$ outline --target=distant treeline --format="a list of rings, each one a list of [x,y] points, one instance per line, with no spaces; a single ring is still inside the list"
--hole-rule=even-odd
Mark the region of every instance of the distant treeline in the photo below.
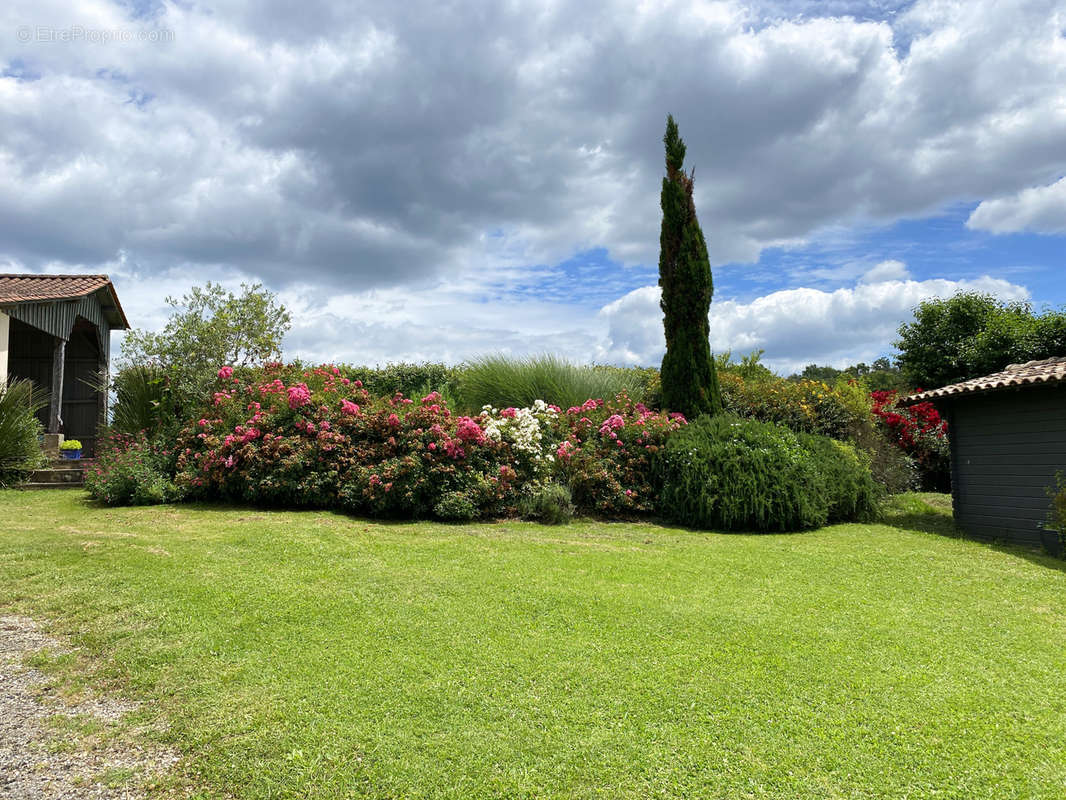
[[[893,390],[903,392],[911,388],[897,365],[893,364],[887,357],[881,357],[869,365],[863,362],[840,369],[829,366],[809,364],[801,372],[790,375],[787,379],[791,381],[807,380],[817,380],[832,385],[841,378],[861,381],[872,391]]]

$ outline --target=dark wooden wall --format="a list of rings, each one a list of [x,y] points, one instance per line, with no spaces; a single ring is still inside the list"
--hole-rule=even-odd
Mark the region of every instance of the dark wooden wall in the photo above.
[[[1008,540],[1027,545],[1040,545],[1040,526],[1046,521],[1050,505],[1046,489],[1053,484],[1056,471],[1066,469],[1066,386],[1052,386],[1001,390],[952,400],[945,407],[950,427],[953,499],[956,523],[967,533],[979,538]]]
[[[67,439],[77,439],[82,442],[84,456],[94,455],[98,424],[102,411],[102,393],[95,390],[95,380],[100,368],[100,347],[95,327],[87,321],[78,319],[67,344],[64,368],[62,417],[64,421],[64,434]],[[47,395],[51,393],[52,367],[55,337],[16,319],[11,319],[9,342],[9,373],[12,377],[29,378]],[[49,411],[46,407],[37,413],[43,425],[47,427]]]
[[[95,326],[90,322],[80,319],[76,322],[67,345],[64,372],[62,413],[65,437],[80,440],[83,445],[83,455],[94,456],[98,423],[102,413],[101,394],[97,389],[97,379],[100,369],[100,348]]]
[[[16,319],[12,318],[9,324],[9,357],[8,372],[10,377],[28,379],[34,382],[41,392],[47,396],[51,393],[52,363],[55,340],[53,336]],[[46,428],[48,424],[48,406],[38,411],[37,417]]]

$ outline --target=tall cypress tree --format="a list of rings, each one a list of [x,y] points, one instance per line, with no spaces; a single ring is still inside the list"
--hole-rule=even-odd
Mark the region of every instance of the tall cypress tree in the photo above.
[[[716,414],[722,411],[722,401],[713,359],[710,351],[708,314],[713,293],[712,277],[705,241],[696,216],[693,198],[693,176],[682,169],[686,148],[673,117],[669,114],[664,138],[667,176],[663,179],[661,197],[662,218],[659,265],[662,309],[664,313],[666,348],[660,371],[663,408],[679,412],[691,419],[703,414]]]

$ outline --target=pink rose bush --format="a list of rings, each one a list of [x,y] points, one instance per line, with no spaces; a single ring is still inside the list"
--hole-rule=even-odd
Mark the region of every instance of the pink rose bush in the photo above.
[[[640,403],[634,403],[624,392],[612,401],[590,400],[580,406],[569,408],[563,417],[565,438],[559,443],[555,451],[563,481],[569,485],[575,506],[589,513],[616,518],[625,518],[654,513],[659,488],[653,463],[655,457],[671,434],[687,424],[683,416],[652,411]]]
[[[585,513],[616,518],[627,518],[653,513],[657,491],[652,460],[670,434],[686,423],[681,415],[655,412],[621,394],[613,400],[591,399],[564,412],[556,407],[537,400],[531,408],[497,410],[488,406],[483,409],[482,418],[486,436],[510,444],[521,485],[533,487],[552,481],[568,485],[576,508]]]
[[[376,517],[468,519],[516,514],[520,499],[556,483],[568,487],[580,512],[623,518],[652,513],[656,492],[651,459],[670,433],[686,423],[680,417],[653,412],[622,395],[612,400],[591,399],[566,411],[539,401],[527,408],[484,408],[478,415],[457,415],[438,391],[412,398],[398,392],[389,397],[374,397],[357,381],[333,365],[310,367],[274,363],[260,368],[219,369],[218,381],[163,456],[147,450],[145,442],[115,447],[114,457],[92,479],[108,502],[121,502],[131,491],[107,489],[109,463],[117,476],[130,472],[132,462],[150,460],[155,472],[168,482],[166,490],[151,489],[154,497],[245,502],[263,506],[335,508]]]
[[[507,507],[515,478],[509,446],[486,437],[478,419],[454,416],[438,395],[418,404],[398,393],[390,398],[371,398],[360,382],[345,379],[334,365],[305,369],[294,366],[268,365],[237,388],[215,395],[210,414],[185,427],[179,441],[176,484],[189,498],[233,500],[286,507],[337,507],[374,516],[403,517],[472,517],[502,513]]]

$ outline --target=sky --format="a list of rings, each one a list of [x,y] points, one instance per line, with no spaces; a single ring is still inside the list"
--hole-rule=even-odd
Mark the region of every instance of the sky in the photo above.
[[[581,362],[658,365],[664,348],[657,282],[664,119],[672,112],[685,139],[715,283],[710,323],[712,349],[740,355],[762,349],[764,362],[784,375],[813,362],[841,366],[892,354],[896,330],[920,301],[969,289],[1051,308],[1066,305],[1066,0],[836,0],[605,2],[590,0],[425,1],[243,0],[208,2],[5,0],[0,9],[0,272],[109,273],[133,326],[159,330],[170,311],[165,299],[207,282],[264,284],[294,313],[284,355],[323,362],[460,361],[486,353],[556,353]]]

